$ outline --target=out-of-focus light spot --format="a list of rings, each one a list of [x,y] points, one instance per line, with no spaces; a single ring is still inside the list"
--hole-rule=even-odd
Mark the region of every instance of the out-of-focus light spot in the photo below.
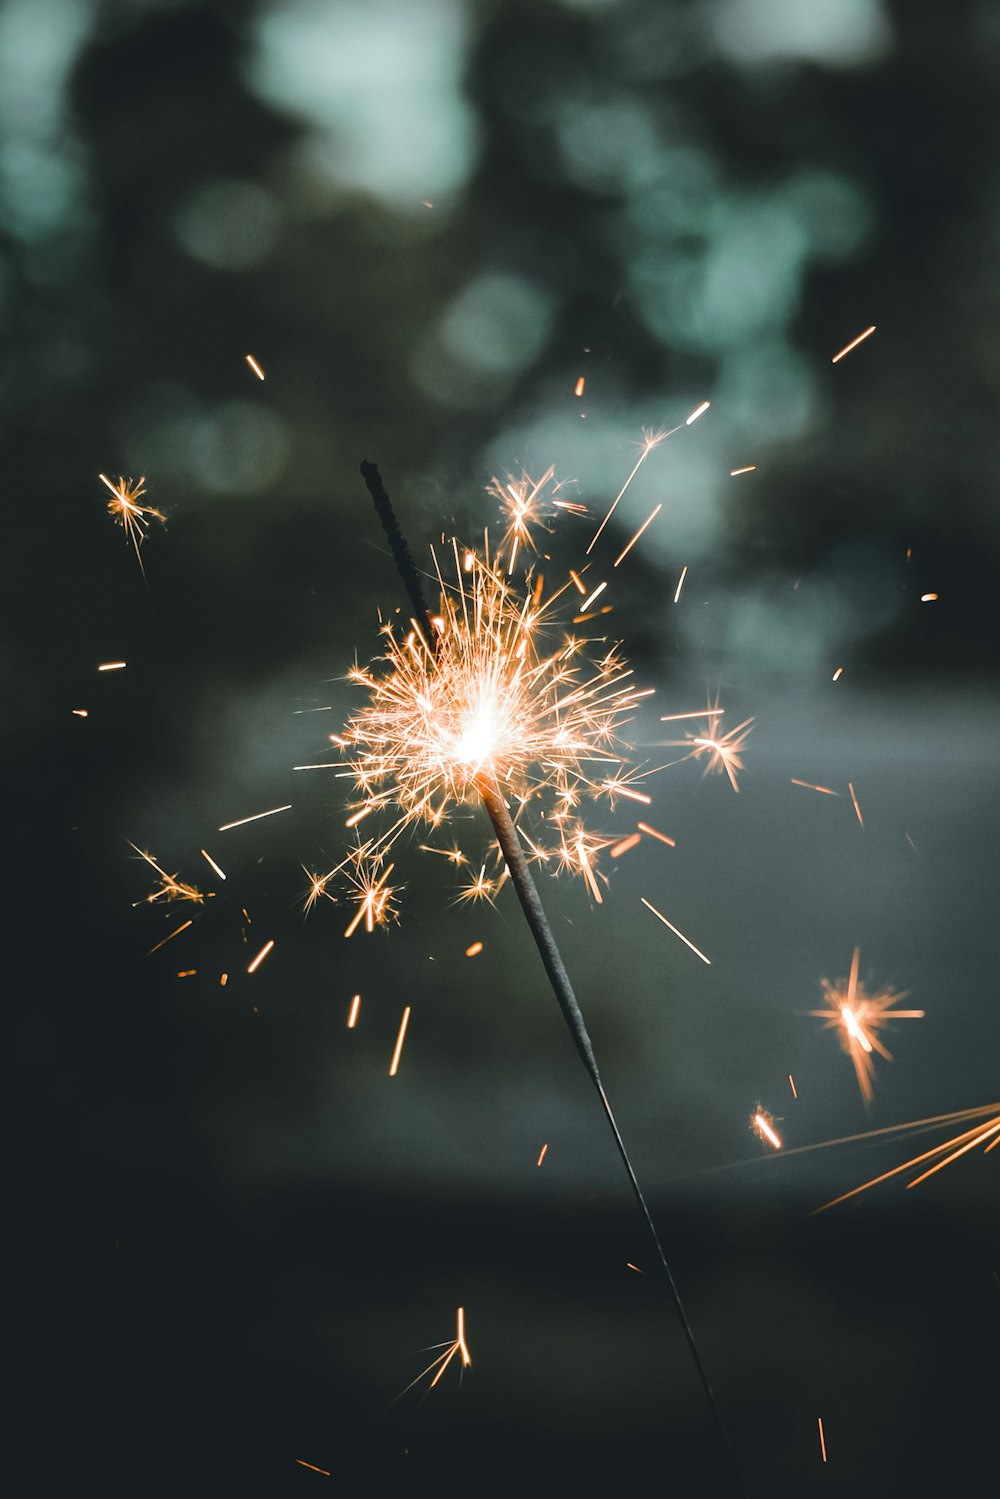
[[[216,492],[243,495],[260,492],[268,488],[282,472],[289,452],[289,439],[284,421],[268,408],[247,400],[231,400],[220,405],[191,424],[189,455],[191,470],[202,488]]]
[[[330,176],[399,207],[417,210],[462,188],[476,155],[475,119],[464,93],[468,21],[465,6],[458,0],[351,0],[282,0],[282,4],[263,9],[253,29],[254,48],[246,72],[251,89],[268,103],[312,124],[323,139],[325,164]]]
[[[744,67],[783,61],[808,61],[831,67],[852,67],[878,59],[889,49],[893,35],[881,0],[749,0],[716,0],[710,21],[719,49],[736,64]]]
[[[487,274],[467,284],[446,312],[441,329],[442,344],[463,364],[480,371],[503,373],[522,369],[534,359],[547,335],[551,319],[551,305],[549,297],[531,282],[510,274]]]
[[[178,240],[190,255],[214,268],[238,272],[253,268],[265,260],[272,250],[280,225],[279,211],[272,197],[256,183],[233,180],[216,180],[200,186],[175,213],[173,223]]]

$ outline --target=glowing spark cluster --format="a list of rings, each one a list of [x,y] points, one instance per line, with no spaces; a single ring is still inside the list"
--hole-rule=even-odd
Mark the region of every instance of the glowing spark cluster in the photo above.
[[[826,1019],[827,1027],[839,1030],[842,1046],[851,1058],[860,1091],[867,1104],[873,1097],[874,1052],[891,1061],[891,1054],[879,1039],[878,1032],[895,1019],[924,1017],[924,1010],[902,1010],[894,1007],[907,996],[905,992],[898,993],[889,988],[870,995],[858,978],[860,949],[854,948],[849,978],[832,983],[824,978],[821,984],[830,1009],[810,1011],[814,1017]]]
[[[111,498],[108,502],[108,511],[123,528],[127,538],[132,544],[141,568],[140,546],[145,537],[150,520],[165,522],[166,517],[162,512],[149,505],[143,505],[138,502],[146,492],[144,488],[145,477],[135,481],[120,476],[115,484],[102,472],[98,477],[110,492]]]

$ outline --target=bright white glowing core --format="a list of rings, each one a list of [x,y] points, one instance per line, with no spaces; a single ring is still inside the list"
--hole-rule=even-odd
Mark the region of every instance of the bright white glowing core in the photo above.
[[[453,757],[460,763],[478,767],[491,760],[499,748],[502,737],[502,727],[495,703],[489,696],[483,696],[466,712],[461,722],[460,730],[453,749]]]

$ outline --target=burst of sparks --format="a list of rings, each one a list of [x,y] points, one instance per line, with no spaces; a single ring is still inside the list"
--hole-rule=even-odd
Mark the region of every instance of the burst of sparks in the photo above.
[[[773,1117],[765,1110],[758,1107],[751,1117],[750,1126],[753,1131],[760,1139],[765,1140],[776,1150],[781,1150],[782,1142],[773,1125]]]
[[[839,1196],[814,1212],[822,1212],[901,1174],[929,1162],[933,1163],[906,1184],[908,1190],[920,1184],[970,1151],[984,1145],[984,1155],[1000,1144],[1000,1113],[990,1117],[927,1151],[920,1154]],[[987,1109],[963,1111],[966,1116],[986,1112],[995,1107],[991,1105]]]
[[[471,1366],[472,1361],[465,1334],[465,1316],[463,1307],[458,1307],[456,1317],[456,1336],[454,1340],[445,1344],[435,1345],[444,1348],[443,1352],[405,1387],[398,1399],[404,1395],[432,1371],[436,1371],[428,1386],[428,1392],[436,1386],[454,1357],[459,1356],[463,1369]]]
[[[145,538],[148,525],[151,520],[165,522],[166,516],[154,507],[138,503],[146,492],[143,487],[146,478],[142,477],[137,481],[120,476],[116,484],[101,472],[98,476],[112,496],[108,503],[108,512],[123,529],[127,538],[132,544],[141,569],[140,546]]]
[[[355,930],[362,916],[369,931],[392,911],[379,864],[398,837],[418,823],[438,829],[456,807],[479,802],[483,783],[495,783],[516,807],[519,821],[531,802],[551,831],[545,847],[520,830],[531,856],[581,874],[596,902],[601,899],[594,859],[610,842],[583,831],[575,814],[583,798],[649,800],[634,784],[646,771],[627,771],[616,734],[641,697],[616,646],[602,642],[596,661],[588,659],[585,640],[563,632],[550,613],[568,584],[543,597],[543,579],[528,578],[520,589],[510,582],[510,556],[532,541],[527,517],[540,488],[526,480],[516,490],[520,506],[499,549],[491,557],[488,534],[482,554],[452,545],[448,579],[434,555],[440,598],[431,641],[417,620],[404,631],[391,621],[382,625],[385,655],[370,668],[354,667],[348,677],[368,692],[368,702],[344,727],[344,755],[358,794],[348,826],[376,812],[391,814],[388,826],[370,839],[353,870],[362,911],[348,930]],[[504,876],[488,874],[485,866],[459,892],[461,901],[491,900]],[[460,851],[436,850],[460,864]]]
[[[817,1018],[824,1018],[828,1027],[838,1029],[842,1046],[851,1058],[860,1091],[865,1102],[869,1103],[873,1096],[874,1052],[891,1061],[891,1054],[879,1039],[878,1032],[893,1020],[907,1018],[923,1018],[924,1010],[902,1010],[894,1007],[908,995],[888,988],[870,995],[859,980],[860,948],[854,948],[849,977],[832,983],[826,979],[821,980],[821,986],[830,1007],[825,1010],[814,1010],[809,1013]]]
[[[687,757],[705,761],[704,774],[725,773],[735,793],[739,791],[738,774],[745,768],[742,756],[743,748],[752,729],[754,718],[748,718],[725,734],[718,733],[718,726],[714,725],[710,732],[699,734],[686,734],[684,741],[667,741],[671,743],[691,746]],[[716,715],[718,710],[713,708],[703,716]]]
[[[135,852],[153,869],[159,878],[159,885],[141,902],[134,902],[133,906],[146,903],[153,904],[162,900],[168,903],[176,901],[187,901],[197,904],[204,904],[205,896],[197,887],[179,880],[177,876],[166,873],[158,864],[153,856],[136,845],[129,843]]]
[[[522,547],[536,554],[535,530],[550,532],[552,522],[561,511],[585,515],[586,507],[561,495],[562,485],[554,480],[555,468],[550,466],[538,480],[523,473],[517,480],[510,476],[504,480],[492,479],[487,491],[499,504],[506,526],[498,552],[506,555],[505,564],[508,574],[514,570],[518,554]],[[465,571],[472,571],[474,554],[467,551]]]

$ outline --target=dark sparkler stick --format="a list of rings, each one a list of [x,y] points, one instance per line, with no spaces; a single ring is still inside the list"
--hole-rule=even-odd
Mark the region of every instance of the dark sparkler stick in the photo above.
[[[589,1034],[503,795],[492,777],[480,776],[476,782],[544,967],[579,1054],[598,1093],[633,1192],[653,1240],[696,1369],[741,1491],[746,1492],[736,1455],[706,1371],[676,1283],[602,1083]],[[396,564],[428,645],[433,651],[437,636],[433,628],[419,576],[376,465],[366,460],[361,463],[361,471],[388,539]]]

